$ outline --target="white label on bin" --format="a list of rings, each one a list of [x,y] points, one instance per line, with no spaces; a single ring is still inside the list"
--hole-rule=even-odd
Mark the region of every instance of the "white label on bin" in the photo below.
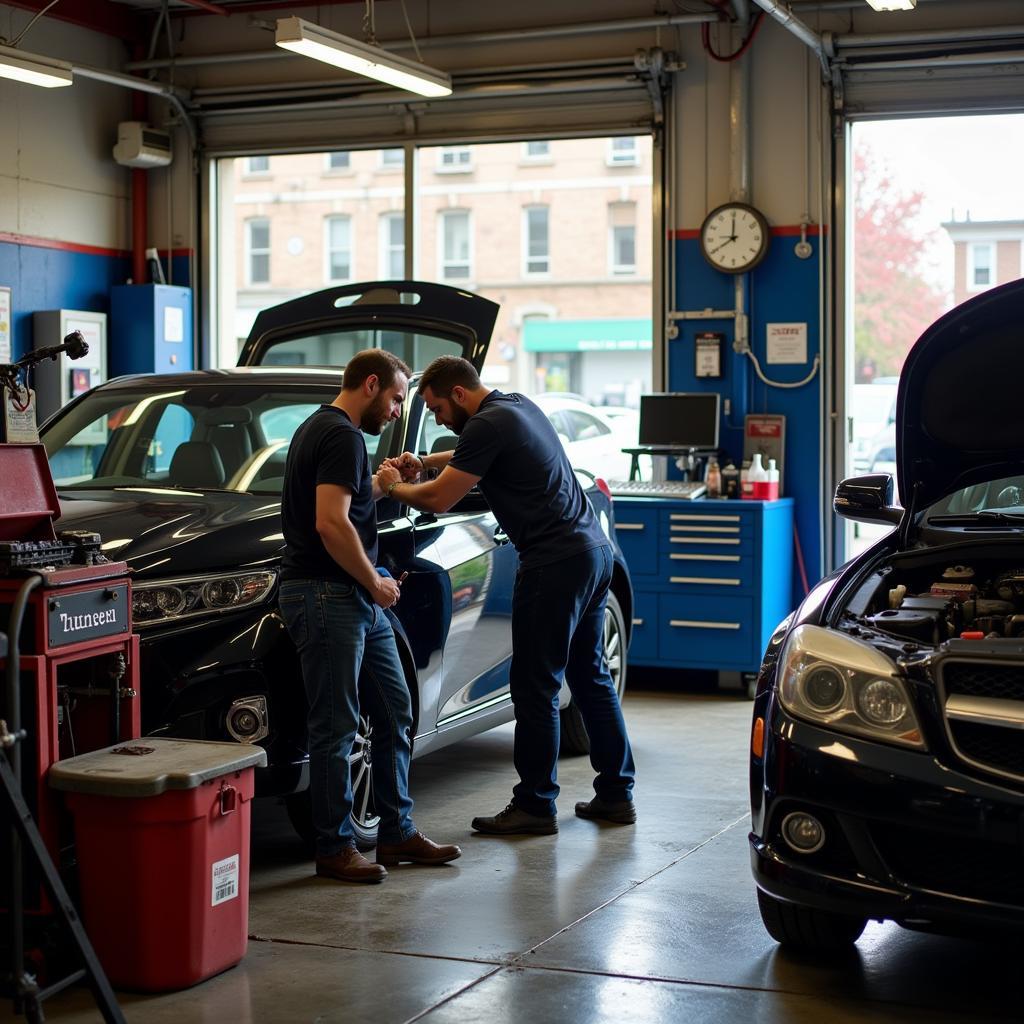
[[[234,899],[238,894],[239,856],[235,855],[212,864],[212,906]]]

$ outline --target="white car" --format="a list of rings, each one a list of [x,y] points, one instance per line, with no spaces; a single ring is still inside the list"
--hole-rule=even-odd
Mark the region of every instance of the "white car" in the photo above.
[[[554,427],[573,465],[606,479],[617,480],[627,479],[629,475],[631,456],[622,452],[623,447],[636,446],[638,433],[638,413],[633,410],[623,410],[621,416],[617,408],[615,417],[607,415],[603,409],[591,405],[580,398],[562,394],[544,393],[530,397],[544,412]]]

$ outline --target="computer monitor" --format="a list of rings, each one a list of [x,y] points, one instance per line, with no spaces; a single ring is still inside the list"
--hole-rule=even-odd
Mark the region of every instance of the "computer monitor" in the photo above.
[[[718,447],[719,429],[719,393],[663,393],[640,395],[639,442],[641,446],[681,449],[714,449]]]

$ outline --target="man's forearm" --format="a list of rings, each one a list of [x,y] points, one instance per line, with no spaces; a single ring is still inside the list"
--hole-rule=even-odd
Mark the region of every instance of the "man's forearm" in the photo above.
[[[400,483],[393,488],[390,496],[418,510],[430,512],[442,512],[447,511],[448,506],[442,503],[435,480],[420,484]]]
[[[432,453],[428,455],[419,456],[423,469],[428,469],[440,471],[444,469],[448,464],[453,454],[453,450],[449,450]]]

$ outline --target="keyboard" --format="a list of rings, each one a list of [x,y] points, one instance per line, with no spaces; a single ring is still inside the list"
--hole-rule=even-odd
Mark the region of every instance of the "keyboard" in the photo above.
[[[649,497],[679,499],[695,499],[704,495],[707,487],[703,482],[670,480],[664,481],[623,481],[609,480],[607,482],[613,496],[628,497]]]

